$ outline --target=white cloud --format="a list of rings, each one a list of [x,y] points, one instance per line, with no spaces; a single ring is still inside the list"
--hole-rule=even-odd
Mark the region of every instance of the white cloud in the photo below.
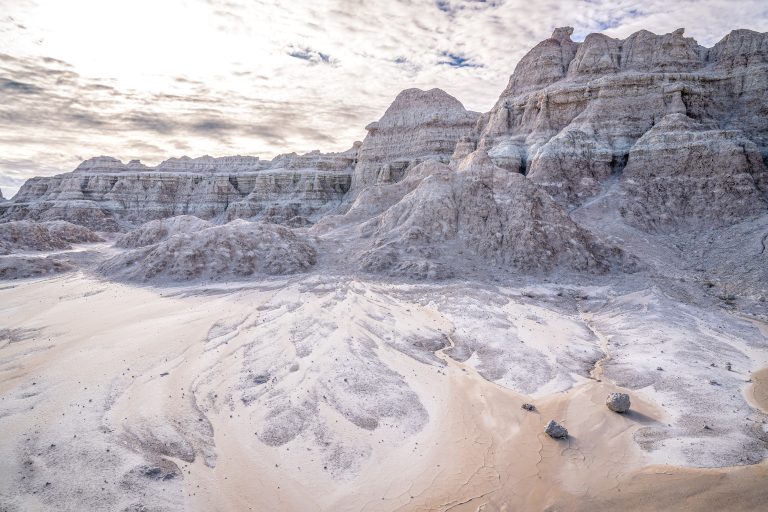
[[[768,9],[764,1],[685,0],[681,1],[574,0],[569,2],[517,0],[359,0],[292,1],[270,0],[135,0],[131,2],[105,2],[101,0],[0,0],[0,47],[6,55],[0,61],[0,94],[14,101],[0,101],[0,187],[16,186],[21,178],[72,169],[81,158],[108,153],[123,159],[142,158],[150,163],[181,154],[253,154],[267,157],[291,150],[342,150],[364,135],[363,125],[379,117],[400,89],[442,87],[473,110],[486,111],[492,106],[520,57],[557,26],[574,25],[576,38],[598,30],[620,38],[642,28],[662,33],[686,26],[688,34],[709,47],[733,28],[767,29]]]

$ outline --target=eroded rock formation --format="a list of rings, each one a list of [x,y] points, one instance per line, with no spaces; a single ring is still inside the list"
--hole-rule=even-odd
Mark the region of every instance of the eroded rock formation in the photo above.
[[[184,281],[192,279],[219,280],[235,279],[257,275],[278,275],[295,273],[307,270],[315,264],[316,256],[314,248],[288,228],[272,224],[245,221],[239,219],[223,225],[185,233],[181,232],[154,244],[127,251],[110,258],[100,265],[99,272],[110,277],[136,281]]]
[[[339,205],[349,188],[358,145],[346,152],[330,154],[315,152],[304,155],[281,155],[271,162],[249,157],[170,159],[152,169],[137,163],[124,164],[114,158],[100,157],[83,162],[74,172],[55,176],[28,180],[22,187],[12,203],[5,208],[4,220],[27,219],[41,221],[61,219],[103,231],[119,231],[152,219],[160,219],[180,215],[194,215],[205,219],[262,218],[274,222],[308,223],[318,215]]]
[[[48,251],[70,249],[72,243],[89,243],[105,241],[87,228],[64,221],[54,221],[38,223],[29,221],[17,221],[15,222],[0,223],[0,254],[9,254],[24,251]]]
[[[339,264],[357,264],[367,271],[434,279],[456,275],[462,268],[489,265],[518,272],[635,270],[644,266],[620,247],[626,233],[689,233],[752,222],[731,232],[750,240],[762,240],[761,221],[768,213],[768,35],[746,30],[733,31],[710,49],[700,46],[681,29],[661,35],[642,30],[623,40],[592,33],[581,42],[571,40],[572,29],[564,26],[522,58],[494,107],[485,115],[467,111],[459,101],[440,89],[402,91],[379,120],[368,125],[366,138],[344,153],[283,154],[268,162],[251,156],[172,158],[154,167],[104,156],[87,160],[71,173],[28,180],[13,200],[0,203],[0,220],[67,221],[99,231],[128,231],[155,219],[117,242],[121,247],[157,246],[239,218],[300,228],[308,228],[344,259]],[[583,214],[592,204],[599,204],[601,223],[594,213]],[[750,255],[750,268],[761,266],[758,255]]]
[[[682,29],[660,36],[643,30],[622,41],[599,34],[591,34],[581,43],[571,42],[569,30],[557,29],[551,38],[540,44],[522,59],[494,108],[483,116],[474,137],[475,143],[486,148],[498,164],[514,170],[519,155],[520,169],[562,204],[576,206],[600,193],[606,183],[626,166],[633,145],[668,114],[683,114],[714,129],[742,131],[745,138],[754,142],[764,159],[768,153],[768,93],[768,35],[744,30],[734,31],[709,50],[700,46],[692,39],[684,37]]]
[[[417,89],[408,89],[401,92],[379,120],[366,126],[368,133],[361,145],[352,185],[357,190],[368,185],[395,182],[401,180],[407,169],[425,160],[430,159],[447,162],[453,153],[458,140],[469,133],[480,115],[466,110],[458,100],[440,89],[425,91]]]
[[[370,246],[361,256],[362,267],[369,270],[423,277],[440,277],[453,274],[452,267],[461,268],[463,259],[472,256],[499,266],[529,272],[547,272],[562,268],[581,271],[606,271],[612,266],[632,267],[620,249],[599,243],[590,233],[576,225],[562,208],[525,176],[496,166],[484,150],[480,149],[467,156],[453,168],[435,162],[425,163],[415,167],[403,183],[388,186],[395,188],[389,198],[402,194],[398,201],[362,225],[361,235],[372,240]]]
[[[663,231],[682,226],[703,227],[720,227],[768,212],[768,173],[756,145],[743,136],[742,132],[706,128],[683,114],[670,114],[661,120],[636,143],[630,152],[628,163],[622,174],[621,180],[625,195],[622,211],[628,222],[647,231]]]

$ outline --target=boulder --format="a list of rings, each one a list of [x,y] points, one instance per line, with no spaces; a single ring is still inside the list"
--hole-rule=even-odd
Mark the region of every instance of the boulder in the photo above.
[[[624,413],[628,411],[630,407],[630,398],[628,394],[624,393],[610,393],[606,399],[606,406],[612,411],[619,413]]]
[[[545,427],[544,432],[551,437],[557,439],[568,438],[568,433],[567,429],[555,421],[554,420],[550,420]]]

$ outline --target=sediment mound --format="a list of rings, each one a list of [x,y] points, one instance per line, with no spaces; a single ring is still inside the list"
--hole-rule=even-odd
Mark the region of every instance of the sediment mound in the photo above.
[[[157,220],[150,221],[142,225],[119,238],[115,243],[115,247],[128,248],[136,248],[156,244],[176,234],[183,233],[190,233],[203,230],[213,226],[210,222],[206,221],[194,216],[188,215],[180,216]]]
[[[110,258],[99,266],[98,271],[107,277],[137,281],[154,281],[224,280],[242,278],[261,274],[274,275],[290,274],[307,270],[314,265],[316,257],[315,249],[287,228],[275,225],[236,220],[226,224],[188,233],[178,233],[158,243],[129,251]]]
[[[0,258],[0,280],[10,280],[30,278],[67,272],[75,269],[76,267],[66,262],[54,258],[34,257],[12,256],[4,256]]]
[[[602,244],[587,231],[575,224],[563,209],[552,200],[546,192],[522,175],[496,166],[484,150],[477,150],[462,160],[455,169],[438,163],[422,164],[413,170],[416,175],[421,174],[421,167],[428,165],[430,172],[410,191],[398,184],[406,193],[401,200],[362,226],[363,235],[373,238],[370,248],[360,255],[361,266],[367,270],[423,277],[444,277],[453,273],[447,268],[460,266],[460,261],[470,255],[506,268],[528,272],[549,271],[560,269],[603,272],[617,264],[629,269],[633,264],[620,249]]]
[[[46,251],[70,249],[72,243],[100,242],[104,240],[87,228],[64,221],[55,221],[38,223],[30,221],[18,221],[0,224],[0,254],[9,254],[21,251]]]

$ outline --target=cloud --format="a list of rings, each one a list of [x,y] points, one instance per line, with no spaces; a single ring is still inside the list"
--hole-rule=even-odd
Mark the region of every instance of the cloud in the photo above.
[[[68,71],[65,81],[56,72],[61,63],[39,58],[0,59],[0,74],[25,77],[25,83],[3,78],[1,90],[9,89],[14,101],[0,102],[0,143],[7,158],[0,160],[0,186],[5,190],[18,188],[21,176],[52,174],[73,169],[82,158],[103,154],[113,154],[124,160],[139,158],[154,164],[183,150],[195,156],[207,153],[218,155],[276,153],[290,149],[308,151],[318,146],[345,147],[352,143],[373,112],[364,105],[356,106],[319,104],[301,97],[289,101],[219,88],[211,89],[199,81],[172,76],[160,92],[121,89]],[[357,127],[354,136],[337,125]]]
[[[307,61],[313,64],[332,64],[336,63],[336,60],[326,53],[320,52],[307,47],[303,48],[294,48],[288,51],[288,55],[292,57]]]
[[[11,94],[17,93],[20,94],[36,94],[42,92],[39,88],[32,84],[17,81],[0,77],[0,88],[4,93]]]
[[[703,45],[711,46],[735,27],[765,30],[768,12],[763,0],[743,0],[736,9],[726,0],[646,0],[640,8],[635,0],[486,0],[329,0],[325,2],[268,0],[139,0],[123,3],[47,0],[5,2],[0,24],[0,37],[4,42],[0,60],[0,187],[8,187],[29,176],[72,170],[81,158],[108,153],[124,160],[140,158],[151,164],[172,156],[250,154],[265,157],[288,151],[343,150],[365,135],[364,126],[379,117],[401,89],[441,87],[474,111],[487,111],[498,98],[518,60],[557,26],[573,25],[575,40],[600,30],[613,37],[625,37],[641,28],[664,34],[682,26]],[[80,16],[87,4],[89,16]]]
[[[496,1],[492,0],[464,0],[460,1],[442,0],[436,0],[435,5],[439,10],[450,15],[455,15],[457,12],[465,10],[472,10],[476,11],[494,8],[503,5],[505,0],[500,0]]]

